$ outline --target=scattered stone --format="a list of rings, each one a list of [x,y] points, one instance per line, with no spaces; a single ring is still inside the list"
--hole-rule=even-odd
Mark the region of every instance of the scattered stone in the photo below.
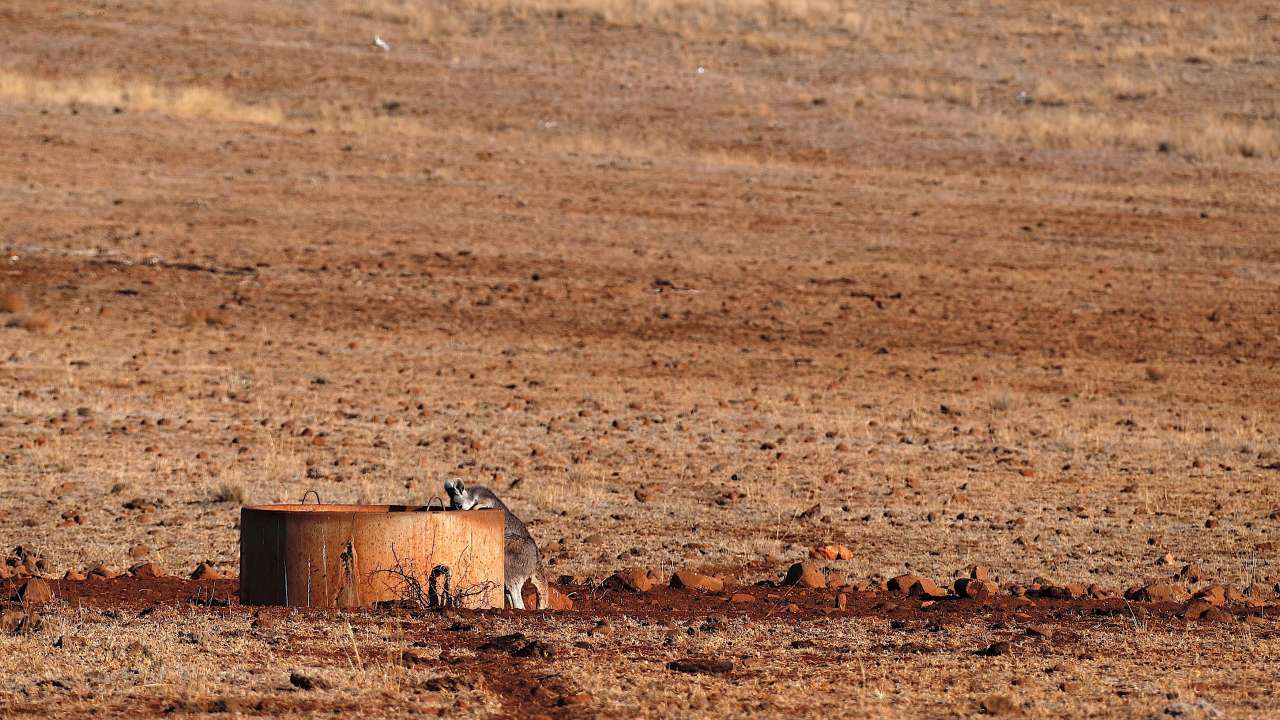
[[[687,570],[680,570],[673,574],[669,582],[670,588],[685,589],[716,593],[724,590],[724,583],[720,579],[704,575]]]
[[[678,672],[698,674],[721,674],[730,672],[733,668],[733,664],[730,660],[714,658],[684,658],[672,661],[667,664],[668,669]]]
[[[969,570],[969,577],[976,580],[993,581],[994,579],[991,574],[989,566],[979,564],[971,566]]]
[[[1125,593],[1126,599],[1143,602],[1167,602],[1180,603],[1185,601],[1189,598],[1189,594],[1181,585],[1165,582],[1154,582],[1140,587],[1131,589]]]
[[[639,568],[632,567],[615,573],[605,580],[604,586],[609,589],[633,592],[648,592],[653,588],[654,584],[646,571]]]
[[[165,577],[169,575],[166,570],[156,563],[152,562],[145,562],[133,566],[129,569],[129,573],[135,577],[145,579],[152,579]]]
[[[53,598],[52,590],[46,580],[34,576],[24,581],[17,590],[16,597],[23,605],[28,607],[52,602]]]
[[[817,589],[826,588],[827,580],[817,565],[809,562],[800,562],[792,565],[784,579],[783,584],[788,585],[798,585],[802,587]]]
[[[753,595],[742,593],[736,593],[730,597],[730,602],[734,604],[748,604],[753,603],[757,600]]]
[[[76,570],[69,570],[64,573],[63,580],[68,581],[83,581],[87,578],[85,574]]]

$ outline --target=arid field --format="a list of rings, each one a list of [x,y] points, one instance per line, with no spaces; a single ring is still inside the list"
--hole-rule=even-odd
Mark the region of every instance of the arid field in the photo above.
[[[517,717],[928,717],[1271,718],[1280,710],[1280,9],[1268,2],[856,2],[852,0],[256,0],[90,2],[48,0],[0,7],[0,716]],[[318,495],[327,503],[427,503],[452,476],[493,488],[529,526],[571,611],[254,609],[237,602],[240,507]],[[705,575],[711,590],[666,587],[676,570]],[[991,593],[964,581],[989,569]]]

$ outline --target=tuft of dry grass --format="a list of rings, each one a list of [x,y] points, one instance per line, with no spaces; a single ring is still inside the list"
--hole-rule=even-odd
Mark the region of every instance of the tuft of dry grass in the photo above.
[[[11,71],[0,71],[0,96],[35,102],[88,105],[117,108],[135,112],[159,113],[181,118],[202,118],[263,124],[279,124],[285,119],[279,108],[269,105],[255,105],[242,103],[213,89],[201,87],[165,87],[149,80],[113,78],[100,75],[86,78],[43,78]]]

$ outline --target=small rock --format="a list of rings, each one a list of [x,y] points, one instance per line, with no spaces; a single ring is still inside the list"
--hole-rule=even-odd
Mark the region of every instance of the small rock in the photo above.
[[[970,566],[969,573],[970,579],[990,581],[993,580],[989,566],[981,564]]]
[[[128,552],[129,556],[134,559],[138,559],[146,556],[150,553],[150,549],[146,545],[140,544],[132,547]]]
[[[825,588],[828,581],[816,564],[808,562],[800,562],[792,565],[783,581],[784,585],[798,585],[802,587],[817,589]]]
[[[85,574],[76,570],[67,570],[63,576],[63,580],[68,581],[84,581],[86,578]]]
[[[753,595],[742,593],[736,593],[730,597],[730,602],[734,604],[748,604],[753,603],[757,600]]]
[[[685,570],[680,570],[672,575],[669,584],[671,588],[680,588],[715,593],[724,590],[724,584],[720,579]]]

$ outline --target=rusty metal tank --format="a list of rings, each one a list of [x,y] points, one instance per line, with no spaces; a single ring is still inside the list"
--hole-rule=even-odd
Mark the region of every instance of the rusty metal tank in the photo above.
[[[475,608],[502,608],[504,603],[504,516],[500,510],[445,511],[438,507],[387,505],[286,504],[246,507],[241,510],[240,597],[242,604],[314,607],[359,607],[384,602]]]

